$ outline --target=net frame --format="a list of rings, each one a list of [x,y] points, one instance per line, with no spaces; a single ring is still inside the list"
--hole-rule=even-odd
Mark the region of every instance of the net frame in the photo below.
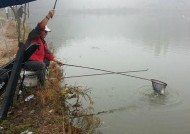
[[[154,79],[151,79],[153,90],[160,94],[164,94],[165,93],[165,89],[167,85],[167,83]]]

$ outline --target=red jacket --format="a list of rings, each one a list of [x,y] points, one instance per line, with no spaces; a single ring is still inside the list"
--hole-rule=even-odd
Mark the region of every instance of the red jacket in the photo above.
[[[50,60],[53,60],[54,59],[54,55],[49,51],[45,40],[40,37],[40,34],[41,30],[42,30],[46,27],[42,27],[40,23],[39,23],[36,28],[31,31],[31,33],[30,33],[28,38],[31,40],[30,43],[35,43],[39,44],[39,48],[33,53],[29,59],[30,60],[32,60],[42,62],[44,61],[44,58],[46,58]]]

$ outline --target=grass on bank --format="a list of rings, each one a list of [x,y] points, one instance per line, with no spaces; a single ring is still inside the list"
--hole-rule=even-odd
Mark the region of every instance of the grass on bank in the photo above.
[[[14,100],[13,105],[9,111],[8,116],[5,120],[0,120],[0,134],[17,134],[22,132],[28,130],[37,134],[58,134],[62,133],[75,134],[86,134],[84,133],[92,134],[96,132],[96,128],[100,126],[101,122],[99,118],[95,117],[92,113],[93,113],[92,102],[89,89],[83,88],[82,87],[62,85],[63,75],[62,77],[62,72],[61,68],[54,64],[51,64],[49,78],[46,82],[45,86],[31,89],[26,89],[20,97],[18,101],[15,97]],[[27,102],[23,100],[30,94],[34,94],[34,98]]]

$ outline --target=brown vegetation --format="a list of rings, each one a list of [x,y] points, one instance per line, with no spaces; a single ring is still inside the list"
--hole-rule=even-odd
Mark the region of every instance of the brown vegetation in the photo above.
[[[1,21],[3,25],[0,29],[0,58],[1,56],[0,65],[2,65],[4,63],[8,62],[9,58],[10,55],[10,58],[13,58],[16,53],[18,49],[18,41],[17,37],[18,39],[16,32],[16,25],[15,21],[11,20],[5,20],[1,19],[0,21]]]

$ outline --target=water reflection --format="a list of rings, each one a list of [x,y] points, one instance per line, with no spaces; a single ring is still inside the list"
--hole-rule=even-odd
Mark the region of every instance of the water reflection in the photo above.
[[[83,40],[85,41],[87,37],[95,39],[94,38],[98,39],[99,38],[104,37],[110,40],[110,38],[122,38],[126,40],[129,40],[137,42],[141,44],[145,47],[150,50],[151,49],[155,51],[155,55],[166,55],[169,49],[170,49],[174,46],[183,49],[184,46],[189,48],[188,42],[189,42],[188,34],[189,34],[190,22],[186,20],[182,21],[176,14],[170,13],[167,12],[166,16],[164,12],[158,13],[132,14],[124,16],[119,16],[113,15],[109,16],[105,15],[86,15],[82,16],[78,15],[66,16],[63,21],[62,16],[57,16],[58,22],[62,22],[63,28],[60,35],[58,35],[54,38],[66,39],[64,42],[60,42],[64,45],[71,45],[70,41],[71,42],[78,40]],[[60,31],[59,25],[54,27],[56,31]],[[170,18],[167,16],[174,16]],[[60,36],[64,35],[64,37],[58,37]],[[59,45],[56,46],[59,47]]]

